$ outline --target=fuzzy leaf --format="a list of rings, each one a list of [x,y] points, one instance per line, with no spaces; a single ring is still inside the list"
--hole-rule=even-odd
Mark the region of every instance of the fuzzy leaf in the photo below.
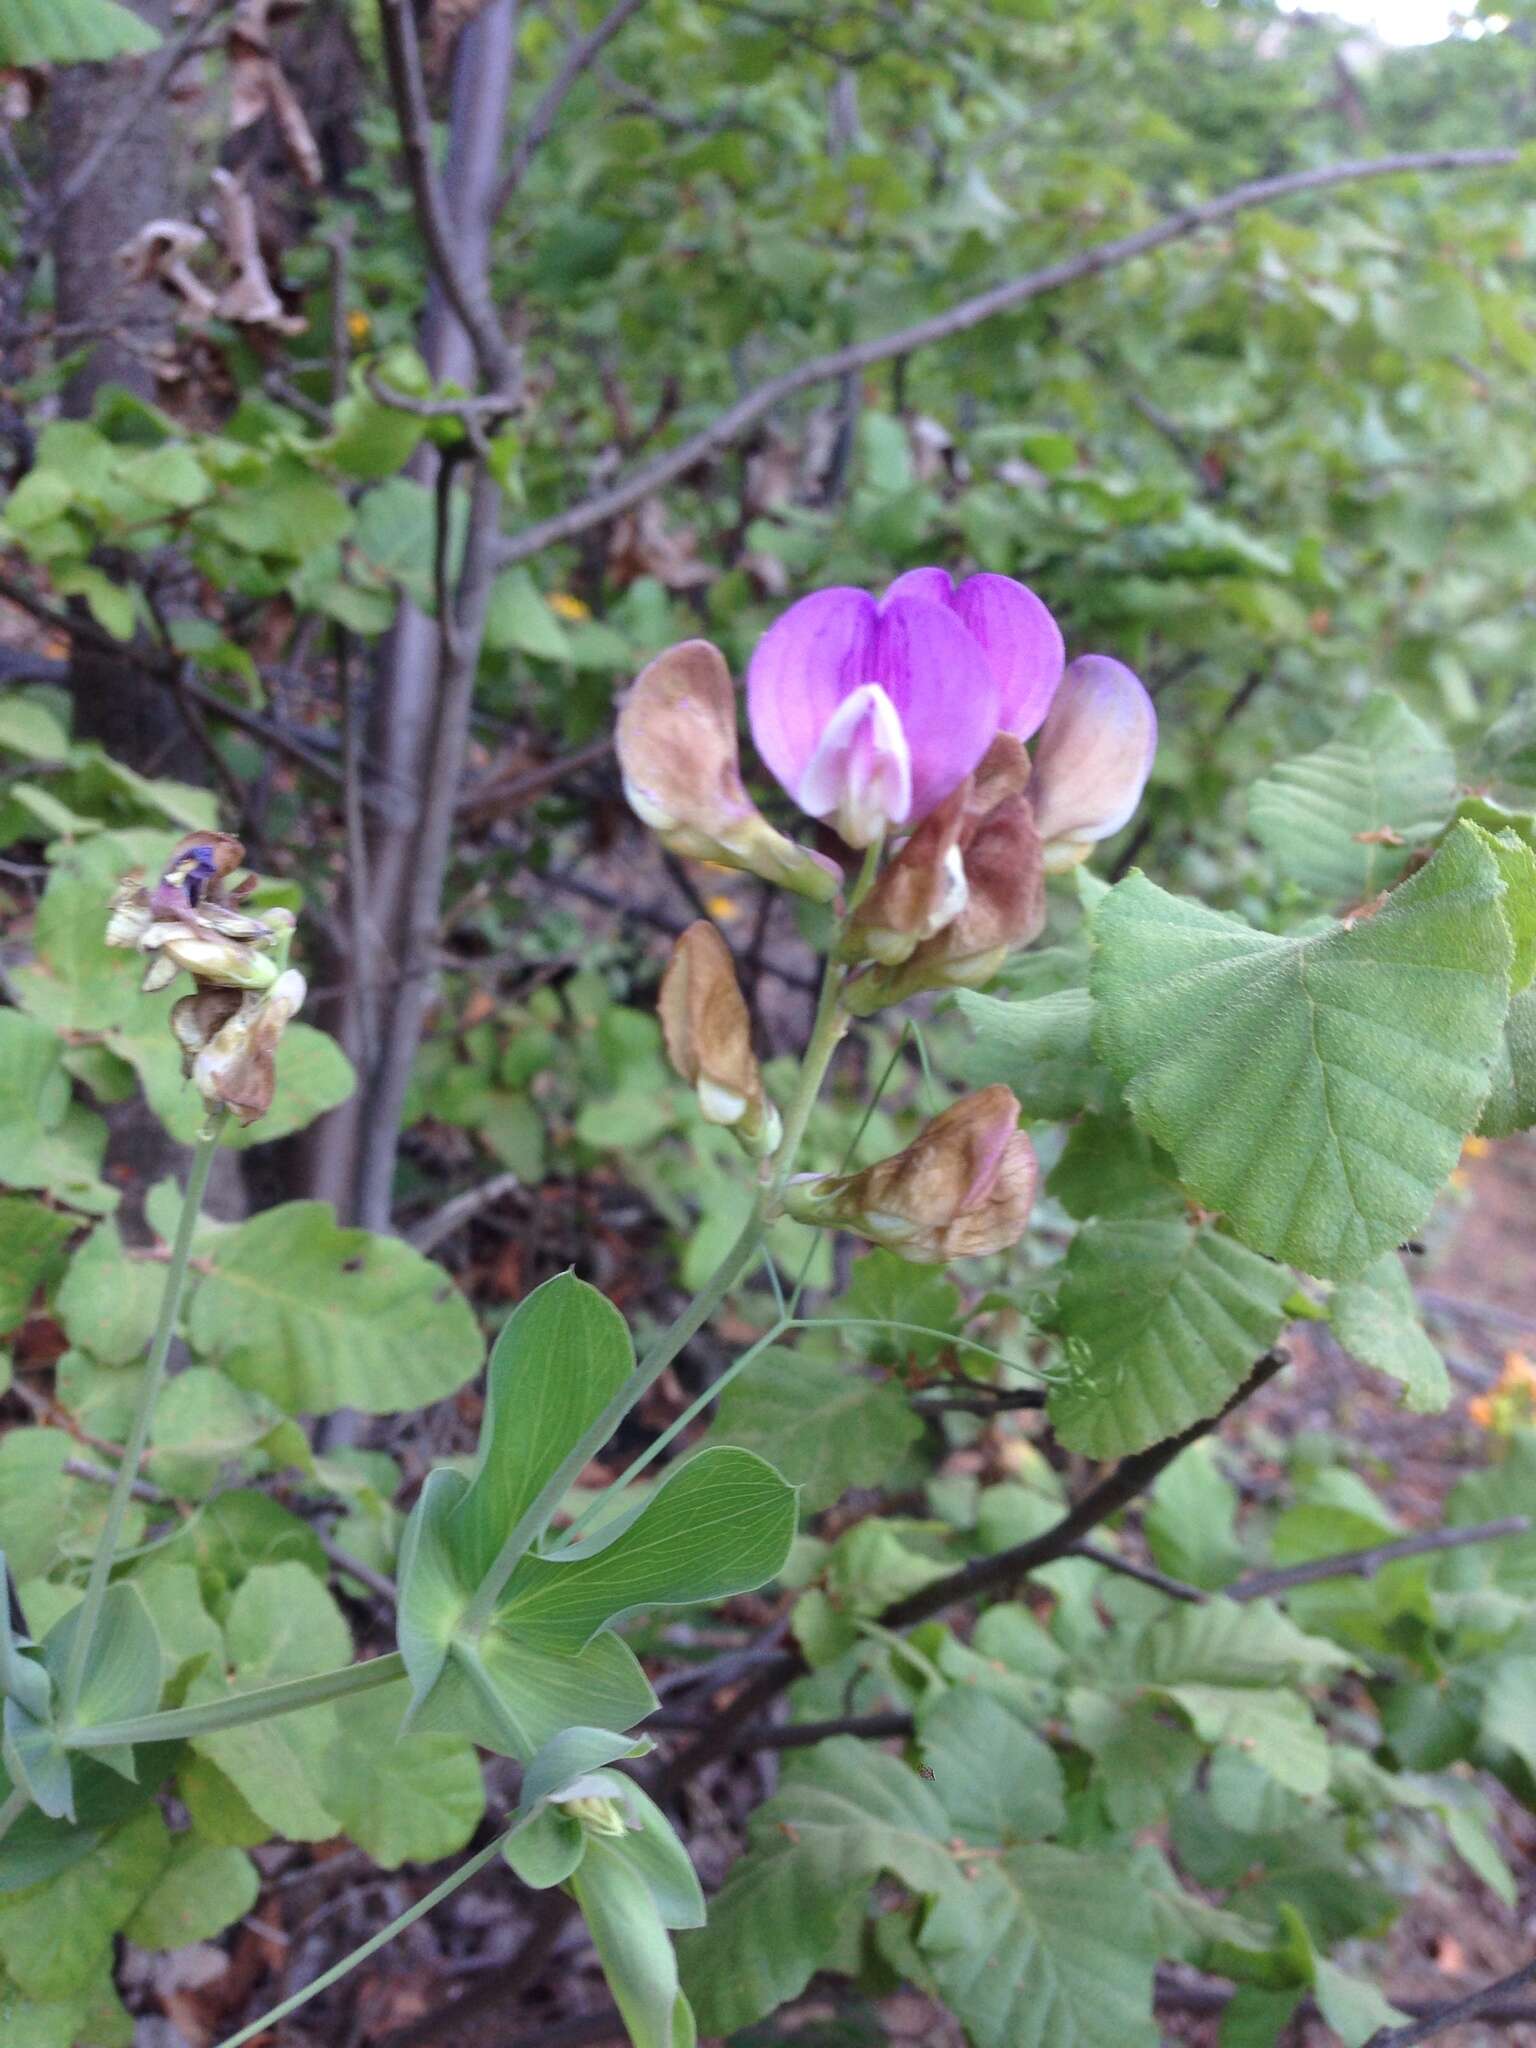
[[[1310,938],[1280,939],[1166,892],[1136,873],[1113,889],[1095,916],[1099,1048],[1123,1081],[1136,1122],[1172,1154],[1183,1183],[1203,1206],[1226,1214],[1236,1234],[1252,1248],[1326,1277],[1348,1278],[1421,1227],[1480,1112],[1499,1052],[1512,954],[1498,865],[1472,826],[1460,825],[1430,862],[1371,917]]]

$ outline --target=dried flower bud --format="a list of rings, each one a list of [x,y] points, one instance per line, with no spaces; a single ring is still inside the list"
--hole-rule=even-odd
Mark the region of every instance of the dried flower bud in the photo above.
[[[675,853],[740,868],[820,902],[830,902],[843,879],[835,864],[799,846],[771,826],[748,798],[740,773],[734,690],[724,658],[709,642],[693,639],[665,651],[649,664],[619,704],[617,746],[627,800],[638,817]]]
[[[763,1157],[775,1150],[783,1133],[778,1112],[765,1093],[759,1067],[751,1046],[749,1012],[738,985],[731,953],[715,926],[699,919],[679,937],[659,990],[659,1013],[669,1059],[679,1075],[695,1089],[705,1120],[731,1128],[752,1156]]]
[[[1010,952],[1036,939],[1045,923],[1044,864],[1029,793],[1030,766],[1022,744],[1011,735],[999,735],[976,773],[959,828],[958,849],[965,877],[965,898],[957,914],[912,951],[905,963],[892,969],[877,968],[851,983],[845,995],[849,1008],[861,1016],[915,993],[936,989],[983,986],[994,977]]]
[[[182,1051],[184,1068],[210,1107],[229,1107],[244,1125],[255,1121],[270,1108],[275,1082],[274,1052],[283,1029],[301,1005],[306,991],[303,976],[285,965],[295,925],[291,912],[276,908],[259,919],[239,906],[257,882],[231,880],[245,853],[240,842],[228,834],[201,832],[183,836],[153,886],[146,886],[140,872],[125,877],[113,895],[105,934],[107,945],[138,950],[146,961],[142,987],[148,993],[167,986],[184,970],[194,978],[195,990],[172,1006],[169,1025]]]
[[[269,1111],[275,1088],[275,1050],[285,1028],[301,1007],[306,993],[305,978],[296,969],[287,969],[265,991],[240,992],[224,987],[204,988],[176,1003],[171,1014],[172,1030],[183,1050],[184,1068],[210,1108],[222,1106],[231,1110],[242,1125],[252,1124]]]
[[[840,951],[846,961],[872,960],[886,967],[906,962],[916,948],[951,924],[964,911],[969,891],[960,842],[975,781],[969,776],[920,825],[885,868],[848,923]]]
[[[1018,1128],[1019,1104],[1008,1087],[998,1084],[966,1097],[929,1123],[906,1150],[849,1176],[812,1176],[790,1182],[785,1192],[785,1209],[802,1222],[846,1227],[916,1263],[944,1263],[954,1258],[986,1255],[1012,1247],[1024,1233],[1036,1190],[1038,1167],[1031,1141]]]

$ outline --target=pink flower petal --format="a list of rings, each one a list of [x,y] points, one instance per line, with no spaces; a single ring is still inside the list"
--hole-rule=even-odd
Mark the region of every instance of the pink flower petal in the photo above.
[[[915,823],[928,814],[977,766],[998,730],[999,694],[997,678],[977,643],[952,611],[923,597],[888,597],[877,618],[869,680],[879,681],[892,700],[905,731],[912,763],[912,802],[908,822]]]
[[[1063,675],[1065,655],[1062,633],[1048,608],[1028,587],[1004,575],[985,573],[970,577],[956,589],[950,602],[953,610],[983,648],[997,675],[1001,696],[999,728],[1026,740],[1042,725]]]
[[[1122,829],[1140,801],[1156,749],[1157,719],[1150,697],[1133,671],[1110,657],[1091,655],[1078,658],[1067,669],[1036,743],[1031,789],[1038,827],[1043,841],[1083,848]]]
[[[818,591],[792,605],[763,636],[751,657],[746,680],[749,720],[756,751],[772,774],[797,801],[801,779],[843,697],[864,682],[879,680],[873,661],[877,606],[870,594],[847,586]]]

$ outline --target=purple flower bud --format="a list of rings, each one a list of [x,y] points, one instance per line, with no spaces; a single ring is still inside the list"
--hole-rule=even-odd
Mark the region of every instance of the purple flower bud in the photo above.
[[[1046,868],[1056,872],[1083,861],[1093,844],[1118,832],[1134,812],[1146,784],[1157,744],[1157,716],[1147,692],[1130,668],[1109,657],[1093,655],[1077,658],[1067,669],[1035,746],[1032,792],[1037,827],[1046,846]]]
[[[953,609],[925,597],[893,592],[880,602],[864,590],[842,587],[819,591],[795,604],[767,631],[753,655],[747,677],[749,718],[758,753],[802,809],[833,824],[854,845],[868,845],[883,833],[905,830],[925,817],[976,767],[998,729],[1002,693],[991,661]]]

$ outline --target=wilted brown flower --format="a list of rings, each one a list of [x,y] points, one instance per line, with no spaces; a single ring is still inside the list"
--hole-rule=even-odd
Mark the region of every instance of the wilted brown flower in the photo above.
[[[849,1176],[811,1176],[789,1183],[784,1206],[800,1222],[846,1227],[915,1263],[944,1263],[955,1258],[986,1255],[1012,1247],[1024,1233],[1037,1186],[1038,1166],[1029,1137],[1018,1129],[1019,1103],[1007,1086],[997,1084],[966,1097],[929,1122],[913,1143],[901,1152]]]
[[[923,943],[933,938],[964,912],[969,891],[962,850],[962,837],[974,789],[974,777],[968,777],[920,825],[884,869],[848,923],[840,949],[842,958],[855,962],[871,960],[882,966],[900,966]]]
[[[753,1156],[764,1157],[776,1148],[783,1133],[778,1112],[765,1093],[759,1066],[751,1046],[750,1017],[736,979],[733,956],[715,926],[699,919],[679,937],[661,984],[658,1007],[668,1056],[679,1075],[695,1089],[705,1120],[731,1128]]]
[[[209,1107],[226,1106],[243,1126],[255,1122],[270,1109],[275,1087],[275,1052],[283,1031],[301,1006],[307,989],[304,977],[296,969],[287,969],[264,991],[238,991],[224,987],[202,988],[173,1005],[170,1025],[182,1049],[184,1069]]]
[[[253,1122],[270,1108],[275,1082],[274,1053],[282,1031],[304,1001],[304,976],[284,965],[295,922],[290,912],[276,908],[259,919],[240,906],[257,879],[232,880],[245,855],[239,839],[207,830],[182,837],[152,887],[138,871],[124,878],[114,893],[105,935],[107,944],[137,950],[145,956],[144,991],[165,988],[182,970],[194,977],[195,989],[172,1007],[169,1024],[183,1054],[183,1066],[210,1107],[227,1106],[243,1124]]]
[[[747,796],[740,772],[734,689],[726,662],[712,643],[693,639],[665,651],[649,664],[619,703],[617,747],[627,800],[636,814],[675,853],[743,869],[818,901],[830,902],[843,878],[835,864],[799,846],[771,826]]]
[[[1044,861],[1028,787],[1030,768],[1023,744],[1006,733],[995,739],[975,775],[965,801],[957,845],[965,882],[964,900],[957,914],[914,948],[905,963],[890,969],[877,966],[851,983],[845,996],[850,1009],[861,1015],[925,990],[983,986],[995,976],[1010,952],[1036,939],[1045,923]]]

